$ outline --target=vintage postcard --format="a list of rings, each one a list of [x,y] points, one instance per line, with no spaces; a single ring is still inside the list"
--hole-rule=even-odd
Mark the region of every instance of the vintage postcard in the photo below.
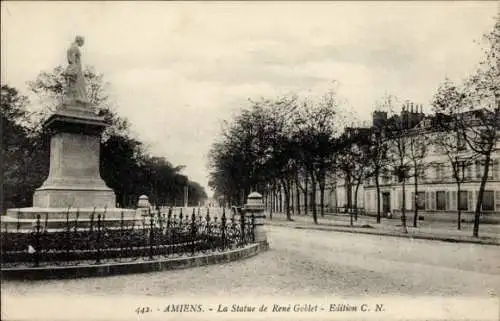
[[[500,320],[500,17],[498,3],[487,1],[316,1],[169,1],[1,1],[1,156],[0,217],[1,319],[11,321],[166,320]]]

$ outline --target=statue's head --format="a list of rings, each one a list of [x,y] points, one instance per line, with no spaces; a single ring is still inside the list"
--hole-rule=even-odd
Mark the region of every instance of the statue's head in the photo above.
[[[78,46],[82,47],[80,46],[83,46],[84,42],[84,37],[82,36],[76,36],[75,38],[75,42]]]

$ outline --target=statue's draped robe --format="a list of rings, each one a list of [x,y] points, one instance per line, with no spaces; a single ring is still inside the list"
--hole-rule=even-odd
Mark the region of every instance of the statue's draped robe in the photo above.
[[[83,74],[80,58],[81,54],[77,44],[75,42],[67,51],[68,66],[65,73],[67,80],[67,94],[68,98],[75,101],[87,103],[88,101],[86,90],[85,80]]]

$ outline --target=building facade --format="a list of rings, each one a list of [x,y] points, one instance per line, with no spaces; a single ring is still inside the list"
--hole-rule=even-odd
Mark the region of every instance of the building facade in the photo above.
[[[435,115],[428,116],[423,113],[421,107],[406,106],[397,118],[409,120],[409,130],[405,132],[408,140],[417,137],[424,140],[425,146],[425,152],[419,160],[416,192],[414,181],[414,173],[405,178],[405,207],[410,218],[416,205],[420,215],[425,220],[437,220],[452,221],[456,220],[458,208],[462,211],[462,218],[466,221],[473,220],[478,194],[485,165],[484,158],[474,153],[465,142],[460,143],[460,149],[455,153],[446,152],[436,139],[454,133],[436,130],[436,122],[443,121]],[[324,202],[327,212],[347,212],[356,206],[365,213],[375,215],[377,211],[377,190],[374,176],[366,178],[358,188],[357,195],[357,203],[354,199],[356,194],[356,184],[346,184],[345,180],[340,173],[331,173],[327,180],[324,196]],[[500,141],[497,140],[496,148],[491,155],[487,180],[483,197],[482,210],[482,221],[500,222]],[[401,177],[394,175],[394,171],[387,163],[379,178],[380,207],[383,217],[389,213],[393,216],[399,216],[403,205],[403,186]],[[372,128],[379,126],[388,120],[386,112],[374,112]],[[459,192],[456,178],[453,171],[452,160],[457,166],[461,186]],[[299,192],[300,204],[304,205],[304,194]],[[317,207],[320,199],[319,189],[316,193]],[[390,136],[386,143],[393,145]],[[295,191],[293,198],[298,197]],[[389,149],[389,154],[395,152]],[[310,199],[314,196],[310,193]],[[409,158],[407,162],[411,164]]]

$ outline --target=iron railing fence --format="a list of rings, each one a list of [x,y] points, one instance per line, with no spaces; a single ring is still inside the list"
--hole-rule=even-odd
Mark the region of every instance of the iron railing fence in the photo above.
[[[225,210],[219,215],[210,214],[208,207],[203,215],[201,209],[193,209],[190,215],[170,209],[165,212],[148,210],[146,214],[131,224],[121,215],[120,219],[110,225],[104,214],[91,214],[85,225],[79,220],[78,214],[75,219],[69,219],[69,213],[66,214],[66,223],[63,228],[50,228],[50,220],[46,217],[37,216],[32,229],[21,229],[19,223],[14,229],[3,228],[1,235],[1,267],[32,266],[94,264],[100,264],[114,262],[126,262],[186,256],[193,256],[200,253],[220,252],[244,246],[254,242],[255,219],[253,214],[246,214],[226,216]]]

